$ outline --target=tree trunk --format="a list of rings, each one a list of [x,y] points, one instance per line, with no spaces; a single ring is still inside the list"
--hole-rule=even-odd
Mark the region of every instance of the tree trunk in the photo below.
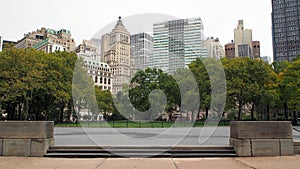
[[[209,114],[209,107],[204,108],[206,109],[206,114],[205,112],[206,120],[208,118]]]
[[[68,123],[70,123],[70,121],[72,114],[73,111],[72,106],[73,108],[72,103],[72,99],[70,99],[68,105],[68,112],[67,119],[68,117],[67,121],[68,119]]]
[[[289,120],[288,117],[288,107],[287,103],[284,103],[284,110],[285,120],[288,121]]]
[[[267,120],[270,121],[270,105],[268,103],[267,108]]]
[[[252,103],[251,114],[251,120],[254,121],[254,111],[255,105],[256,104]]]
[[[22,118],[22,108],[21,99],[19,99],[18,106],[18,118],[16,119],[21,120]]]
[[[293,112],[293,125],[297,125],[297,114],[295,109]]]
[[[61,104],[59,107],[60,111],[59,112],[59,122],[62,123],[63,123],[63,119],[64,109],[65,108],[64,104]]]
[[[200,106],[199,106],[197,114],[197,120],[201,119],[200,118],[200,114],[201,110]]]
[[[241,119],[242,107],[242,102],[240,100],[239,103],[238,110],[239,108],[238,113],[238,121],[242,120]]]
[[[6,109],[7,114],[8,112],[7,119],[8,120],[13,120],[14,114],[13,113],[13,109],[11,103],[8,103]]]

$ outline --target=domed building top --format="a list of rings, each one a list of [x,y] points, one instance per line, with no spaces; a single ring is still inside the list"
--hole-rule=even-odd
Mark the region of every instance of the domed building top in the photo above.
[[[121,19],[121,15],[120,17],[119,15],[117,23],[113,30],[112,30],[111,34],[118,32],[118,33],[122,33],[129,34],[128,30],[126,29]]]

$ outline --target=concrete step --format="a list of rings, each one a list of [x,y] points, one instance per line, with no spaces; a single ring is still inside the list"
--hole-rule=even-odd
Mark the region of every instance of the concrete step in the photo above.
[[[192,158],[211,157],[237,157],[237,155],[236,154],[224,153],[223,154],[217,153],[207,153],[205,154],[201,153],[197,154],[183,153],[176,154],[164,153],[160,154],[150,153],[120,153],[116,154],[106,153],[48,153],[44,156],[46,157],[65,158],[145,158],[149,157],[162,158]]]
[[[300,154],[300,142],[294,142],[294,153],[296,154]]]
[[[45,156],[48,157],[63,157],[68,158],[66,157],[79,158],[97,158],[130,157],[143,157],[172,158],[174,157],[179,158],[190,157],[188,158],[197,157],[237,157],[236,153],[232,147],[223,146],[223,147],[219,146],[213,147],[200,147],[202,146],[194,147],[189,146],[171,147],[167,147],[159,146],[155,147],[151,146],[147,147],[147,146],[142,147],[134,146],[119,146],[97,147],[75,146],[55,146],[50,148]]]
[[[162,149],[50,149],[49,148],[48,153],[66,153],[64,152],[71,153],[110,153],[108,152],[117,153],[126,153],[124,152],[137,153],[143,152],[152,153],[161,153],[165,152],[172,153],[210,153],[216,152],[221,153],[234,153],[236,152],[232,149],[233,150],[215,149],[211,149],[193,150],[178,150],[170,149],[172,150]]]

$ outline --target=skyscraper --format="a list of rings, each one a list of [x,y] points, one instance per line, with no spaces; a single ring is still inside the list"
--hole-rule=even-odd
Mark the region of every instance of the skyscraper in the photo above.
[[[234,33],[235,51],[235,56],[238,57],[248,57],[252,58],[253,57],[252,50],[253,49],[252,44],[252,30],[250,29],[244,29],[244,27],[243,20],[239,20],[238,23],[237,27],[238,28],[234,29]]]
[[[169,73],[173,72],[179,68],[183,68],[188,66],[191,62],[197,58],[202,57],[207,57],[205,54],[205,50],[202,45],[203,35],[203,26],[201,18],[191,18],[187,19],[182,19],[163,22],[159,23],[155,23],[153,27],[153,54],[150,60],[150,68],[158,68]]]
[[[300,54],[300,0],[272,0],[272,27],[273,43],[273,47],[274,61],[288,60],[289,61],[293,60],[296,56]]]
[[[113,84],[112,82],[113,88],[112,93],[117,94],[118,92],[123,90],[123,86],[129,83],[131,71],[130,68],[131,68],[130,51],[130,35],[126,28],[125,27],[121,19],[121,17],[120,16],[118,21],[116,25],[110,34],[106,34],[102,36],[102,50],[103,56],[101,56],[101,61],[106,63],[108,64],[113,75]]]
[[[238,23],[237,27],[234,30],[234,42],[233,40],[229,43],[225,45],[225,54],[227,58],[242,57],[256,58],[260,58],[260,41],[252,41],[252,30],[250,29],[244,29],[244,25],[243,20],[239,20]]]
[[[149,58],[153,51],[153,37],[146,33],[138,33],[140,34],[131,35],[130,44],[131,44],[131,48],[130,50],[131,54],[131,58],[134,62],[134,64],[135,68],[139,70],[143,70],[149,67]]]

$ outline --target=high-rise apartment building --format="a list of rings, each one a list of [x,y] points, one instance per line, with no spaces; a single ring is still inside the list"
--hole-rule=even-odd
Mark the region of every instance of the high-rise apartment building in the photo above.
[[[237,28],[234,29],[234,41],[225,45],[225,54],[227,58],[242,57],[256,58],[260,58],[260,42],[258,41],[252,41],[252,30],[250,29],[244,29],[244,25],[243,20],[239,20],[238,23]]]
[[[202,57],[206,57],[202,42],[203,38],[203,24],[201,18],[191,18],[187,19],[182,19],[163,22],[159,23],[155,23],[153,27],[153,53],[150,60],[150,68],[157,68],[161,69],[166,72],[171,73],[180,68],[186,67],[193,61],[197,58]]]
[[[152,56],[153,50],[153,37],[146,33],[138,33],[140,34],[131,35],[130,40],[131,49],[130,50],[131,54],[131,58],[134,62],[134,67],[138,70],[143,70],[149,67],[149,58],[151,54]]]
[[[103,35],[101,39],[102,39],[101,43],[103,56],[101,56],[101,61],[106,63],[109,65],[113,75],[113,88],[112,92],[113,94],[117,94],[118,92],[123,90],[123,86],[129,84],[130,80],[131,70],[130,45],[130,34],[125,27],[121,19],[121,17],[120,16],[118,21],[116,25],[112,31],[108,34]]]
[[[300,54],[300,0],[272,0],[272,27],[273,43],[273,47],[274,61],[279,61],[286,60],[290,61],[294,59],[298,55]]]
[[[47,53],[51,53],[57,51],[65,51],[70,52],[75,50],[75,44],[74,40],[71,36],[71,32],[69,30],[63,29],[56,31],[52,29],[41,28],[36,31],[30,32],[32,33],[25,34],[23,38],[17,42],[16,47],[17,48],[34,48],[37,50],[43,51]]]
[[[220,43],[219,39],[217,38],[210,37],[203,41],[204,48],[207,49],[207,56],[210,57],[217,59],[223,58],[225,55],[223,47]]]

